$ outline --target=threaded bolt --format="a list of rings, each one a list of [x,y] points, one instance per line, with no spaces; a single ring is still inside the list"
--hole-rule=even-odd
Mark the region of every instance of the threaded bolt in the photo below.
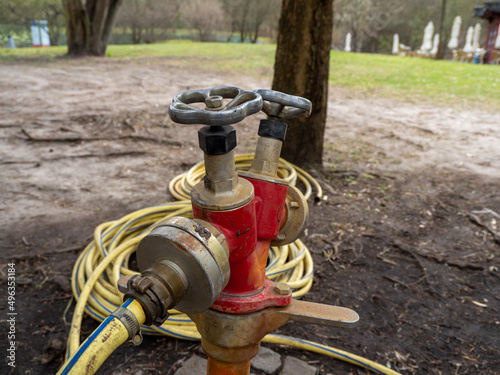
[[[273,291],[280,295],[287,295],[290,293],[291,289],[289,285],[285,283],[281,282],[276,284]]]

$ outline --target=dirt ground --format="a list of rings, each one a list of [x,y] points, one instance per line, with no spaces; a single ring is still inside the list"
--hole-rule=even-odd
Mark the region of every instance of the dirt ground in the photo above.
[[[368,98],[331,87],[326,136],[324,173],[314,173],[325,189],[326,199],[318,205],[310,202],[310,223],[304,239],[315,259],[315,282],[306,300],[355,308],[361,318],[359,325],[350,331],[290,323],[279,332],[344,349],[400,370],[404,374],[500,374],[500,151],[499,112],[494,113],[376,98]],[[261,77],[211,71],[209,67],[193,69],[173,57],[144,60],[93,59],[0,65],[0,244],[1,250],[0,347],[5,354],[7,343],[7,263],[16,262],[16,369],[10,369],[3,358],[1,374],[54,374],[61,364],[73,306],[65,312],[71,297],[69,278],[77,255],[89,241],[96,224],[172,199],[166,191],[169,180],[203,158],[197,146],[196,126],[173,125],[166,112],[173,95],[189,89],[231,85],[248,89],[269,88],[272,71],[261,71]],[[187,357],[199,352],[199,344],[172,339],[148,337],[140,347],[122,346],[104,365],[100,374],[171,374]],[[322,374],[365,374],[366,370],[322,356],[275,345],[277,352],[293,354],[317,366]],[[250,151],[255,143],[259,114],[237,125],[240,153]],[[93,320],[85,318],[82,332],[86,336],[97,326]]]

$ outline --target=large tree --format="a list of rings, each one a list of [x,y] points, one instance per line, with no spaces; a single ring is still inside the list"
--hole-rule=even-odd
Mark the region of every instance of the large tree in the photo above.
[[[446,6],[447,0],[441,0],[441,9],[440,13],[439,30],[439,41],[438,48],[435,59],[443,59],[444,57],[446,39],[445,36],[445,32],[444,28],[445,26],[445,22]]]
[[[278,91],[307,98],[312,102],[313,107],[311,116],[306,119],[300,118],[289,121],[289,127],[282,155],[287,160],[300,166],[308,166],[317,169],[322,169],[322,161],[324,134],[327,112],[329,63],[333,17],[333,0],[300,1],[296,0],[283,0],[279,28],[278,41],[272,88]]]
[[[123,0],[62,0],[65,12],[67,41],[68,47],[68,55],[73,56],[84,56],[88,55],[99,56],[104,56],[115,21],[118,10]]]

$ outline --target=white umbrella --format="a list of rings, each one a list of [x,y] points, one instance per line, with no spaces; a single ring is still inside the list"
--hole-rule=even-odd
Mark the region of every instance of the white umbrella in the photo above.
[[[450,49],[457,49],[458,47],[458,39],[460,31],[462,21],[460,16],[456,16],[453,23],[450,41],[449,40],[448,47]]]
[[[399,35],[396,33],[393,38],[393,43],[392,54],[398,54],[399,52]]]
[[[472,41],[474,30],[472,26],[470,26],[467,31],[465,44],[463,50],[465,52],[473,52]]]
[[[500,49],[500,23],[497,31],[497,36],[495,44],[495,48],[498,49]]]
[[[478,23],[477,22],[474,28],[473,40],[472,47],[474,51],[481,48],[480,43],[481,29],[481,25]]]
[[[422,45],[420,49],[421,51],[426,52],[430,51],[432,48],[432,37],[434,33],[434,26],[432,21],[430,21],[426,27],[424,31],[424,36]]]
[[[351,52],[351,40],[352,38],[351,33],[347,33],[345,43],[345,52]]]
[[[430,54],[436,54],[438,50],[439,44],[439,35],[437,32],[434,36],[432,51],[431,49]]]

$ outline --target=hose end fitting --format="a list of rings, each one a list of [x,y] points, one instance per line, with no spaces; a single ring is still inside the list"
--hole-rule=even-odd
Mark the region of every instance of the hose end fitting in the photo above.
[[[119,308],[114,311],[111,315],[119,320],[124,325],[128,332],[129,336],[129,340],[135,345],[140,345],[144,339],[140,330],[140,326],[139,322],[136,317],[131,311],[121,305]]]
[[[121,278],[118,283],[118,288],[124,295],[124,300],[131,298],[140,303],[146,316],[145,325],[152,325],[161,326],[169,316],[168,310],[176,305],[186,290],[187,284],[187,280],[185,275],[180,268],[173,263],[168,261],[163,261],[154,263],[139,275],[135,275],[131,277],[126,276]]]

